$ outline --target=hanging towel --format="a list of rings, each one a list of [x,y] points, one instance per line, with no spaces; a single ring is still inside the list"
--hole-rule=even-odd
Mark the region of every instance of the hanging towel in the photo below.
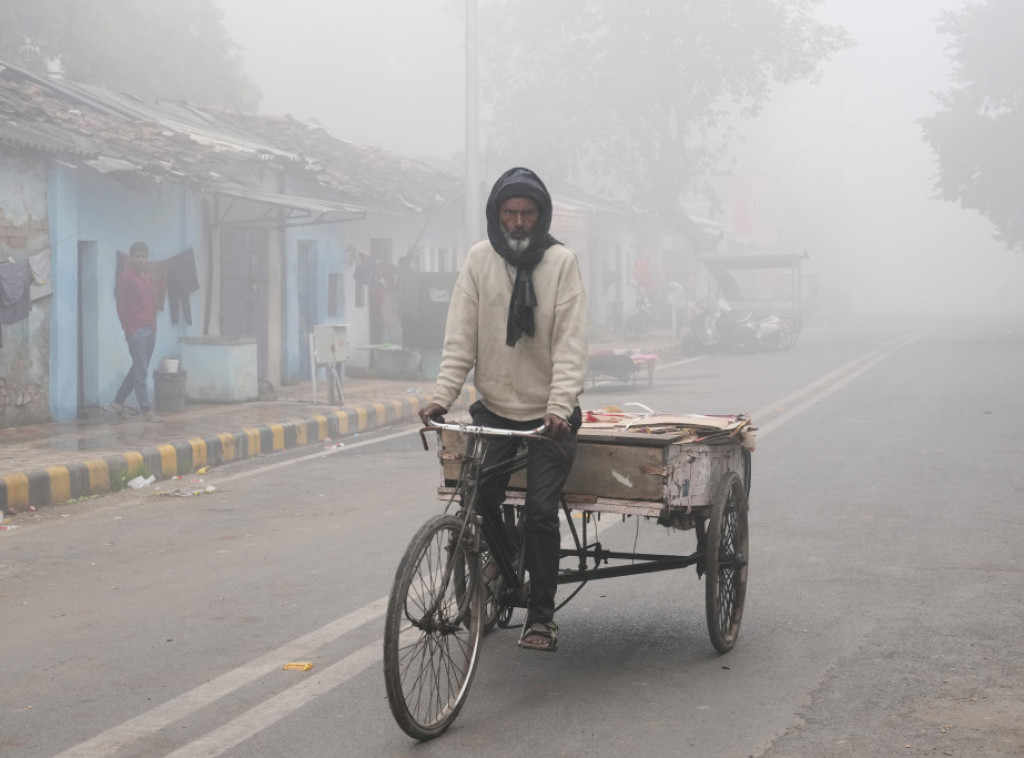
[[[11,263],[0,264],[0,324],[10,324],[17,323],[28,317],[30,306],[30,286],[32,279],[28,260],[25,259]]]
[[[167,261],[167,295],[172,323],[179,323],[179,313],[188,325],[192,325],[190,298],[190,293],[199,289],[199,283],[193,247],[187,249]]]

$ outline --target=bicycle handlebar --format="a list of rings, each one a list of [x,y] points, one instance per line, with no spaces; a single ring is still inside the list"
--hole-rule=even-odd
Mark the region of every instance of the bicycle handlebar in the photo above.
[[[542,425],[534,429],[524,430],[515,430],[460,423],[442,423],[428,419],[428,425],[421,428],[419,432],[425,450],[429,450],[425,435],[429,431],[440,431],[445,430],[454,431],[466,434],[476,434],[492,436],[519,437],[535,437],[546,438],[547,426]]]

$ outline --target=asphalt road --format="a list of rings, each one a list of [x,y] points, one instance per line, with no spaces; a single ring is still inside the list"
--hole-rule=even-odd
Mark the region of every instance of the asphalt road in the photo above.
[[[497,630],[485,638],[483,659],[466,706],[449,732],[426,745],[412,742],[393,723],[384,696],[380,648],[384,605],[399,559],[417,526],[437,511],[438,464],[409,426],[348,439],[343,447],[308,449],[215,469],[198,481],[163,486],[215,486],[215,493],[189,498],[131,491],[15,517],[19,529],[0,532],[0,751],[5,758],[64,756],[624,756],[1007,756],[1024,756],[1024,471],[1021,463],[1024,411],[1024,325],[937,323],[816,330],[784,354],[702,356],[659,367],[654,388],[606,384],[587,389],[586,407],[641,402],[664,412],[751,413],[760,430],[753,460],[749,586],[739,643],[724,657],[712,649],[705,625],[703,583],[691,569],[592,582],[559,613],[560,649],[554,656],[518,650],[514,630]],[[692,551],[693,534],[607,517],[598,524],[604,544],[644,551]],[[290,661],[312,661],[309,672],[282,669]]]

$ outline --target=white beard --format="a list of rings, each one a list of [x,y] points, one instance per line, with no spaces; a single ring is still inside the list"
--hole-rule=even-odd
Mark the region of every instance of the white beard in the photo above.
[[[529,246],[531,239],[528,237],[521,239],[512,238],[508,233],[505,233],[506,240],[511,250],[516,254],[520,254],[526,250]]]

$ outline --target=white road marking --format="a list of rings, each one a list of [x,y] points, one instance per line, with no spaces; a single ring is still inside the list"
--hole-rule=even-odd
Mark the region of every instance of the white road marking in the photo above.
[[[897,349],[920,339],[933,329],[936,321],[908,335],[893,340],[861,356],[754,413],[751,418],[757,429],[756,438],[760,439],[779,427],[820,402],[867,371]],[[758,419],[776,413],[780,408],[784,409],[778,416],[763,424],[758,424]]]
[[[169,754],[166,758],[214,758],[221,755],[320,696],[326,694],[371,666],[382,662],[382,640],[378,639],[320,672],[281,692],[198,739]]]
[[[377,600],[209,682],[107,731],[60,754],[54,758],[95,758],[112,755],[128,744],[156,732],[277,669],[289,660],[300,659],[312,650],[337,639],[349,631],[379,618],[386,612],[387,597]],[[283,691],[171,754],[169,758],[215,758],[315,699],[381,661],[383,641],[378,639],[322,671]],[[787,409],[759,429],[757,436],[761,437],[813,406],[865,372],[897,348],[921,338],[930,330],[930,325],[908,336],[891,341],[758,411],[752,418],[769,415],[781,408]],[[408,435],[417,430],[405,430],[387,436],[377,437],[224,477],[219,481],[228,481],[271,471],[305,461]],[[704,358],[700,356],[670,364],[677,365]],[[788,408],[789,403],[809,395],[805,401]]]
[[[212,680],[161,705],[104,732],[59,754],[56,758],[96,758],[115,754],[119,749],[201,709],[281,667],[289,661],[304,658],[312,651],[339,638],[350,631],[382,616],[386,610],[388,598],[383,597],[360,608]],[[378,640],[375,644],[380,649],[382,642]],[[348,658],[361,655],[361,650]]]

